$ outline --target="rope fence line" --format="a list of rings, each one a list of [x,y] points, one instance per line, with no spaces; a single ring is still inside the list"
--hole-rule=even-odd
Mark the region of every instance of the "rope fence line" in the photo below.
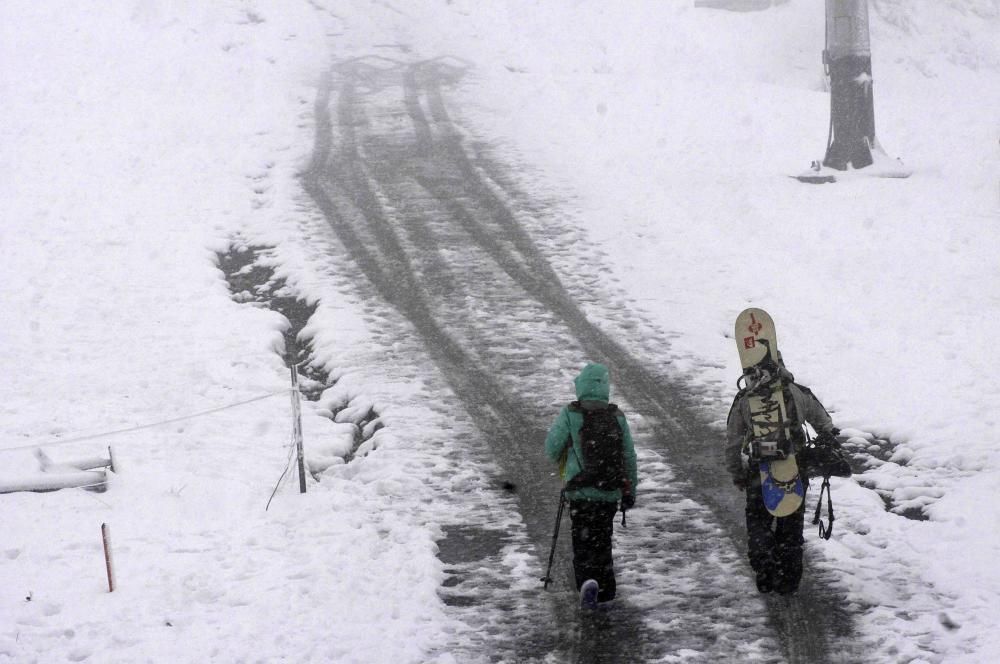
[[[0,449],[0,452],[7,452],[58,446],[102,438],[163,426],[204,416],[227,410],[281,395],[287,395],[294,390],[288,389],[269,393],[245,400],[165,420],[138,425],[131,427],[93,434],[65,439],[56,439],[44,442]]]

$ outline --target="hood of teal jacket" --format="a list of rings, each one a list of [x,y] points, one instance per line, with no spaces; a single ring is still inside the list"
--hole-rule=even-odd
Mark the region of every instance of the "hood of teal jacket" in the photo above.
[[[601,364],[591,363],[586,365],[574,381],[577,398],[581,401],[595,401],[610,402],[610,378],[608,368]]]

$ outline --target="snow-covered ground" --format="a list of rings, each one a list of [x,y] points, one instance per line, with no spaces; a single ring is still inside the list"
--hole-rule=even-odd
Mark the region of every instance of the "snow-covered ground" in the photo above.
[[[1000,6],[996,0],[871,0],[876,126],[883,146],[916,170],[908,180],[861,180],[811,187],[787,178],[823,154],[829,112],[821,65],[822,2],[793,0],[749,14],[694,8],[694,2],[359,0],[295,2],[159,1],[44,3],[10,0],[0,6],[0,375],[0,482],[37,473],[36,445],[57,459],[115,448],[120,470],[103,495],[78,491],[0,494],[0,661],[455,661],[440,644],[460,642],[470,630],[438,597],[445,567],[435,554],[443,528],[476,519],[515,534],[522,528],[512,502],[488,484],[490,459],[466,447],[434,404],[447,391],[416,347],[397,339],[341,286],[350,266],[329,263],[339,253],[295,175],[309,162],[316,83],[334,60],[376,54],[403,60],[450,55],[469,63],[470,74],[451,94],[459,123],[520,171],[523,192],[553,202],[560,221],[583,228],[615,270],[616,288],[672,338],[672,361],[713,398],[723,419],[738,371],[731,322],[749,304],[772,312],[788,367],[820,396],[841,428],[892,440],[892,459],[833,487],[839,515],[833,541],[809,541],[811,556],[846,588],[874,661],[989,661],[1000,658],[1000,536],[997,347],[988,334],[1000,308],[999,214]],[[307,457],[345,455],[353,426],[321,417],[324,406],[375,406],[384,424],[365,459],[331,466],[303,498],[289,479],[263,511],[288,458],[291,422],[278,314],[233,302],[214,258],[236,236],[273,247],[279,271],[299,294],[321,303],[311,331],[338,386],[304,414]],[[534,588],[538,562],[514,537],[504,558],[517,587]],[[99,525],[111,525],[119,588],[106,593]],[[209,414],[67,446],[60,441],[160,422],[233,405]]]

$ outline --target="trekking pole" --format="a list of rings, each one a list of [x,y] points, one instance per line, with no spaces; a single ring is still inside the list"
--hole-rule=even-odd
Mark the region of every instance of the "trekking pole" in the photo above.
[[[561,523],[564,508],[566,500],[565,497],[565,490],[561,490],[559,496],[559,502],[553,536],[551,549],[548,561],[548,565],[545,576],[541,580],[544,582],[543,589],[547,589],[548,585],[552,579],[550,575],[556,549],[556,545]]]

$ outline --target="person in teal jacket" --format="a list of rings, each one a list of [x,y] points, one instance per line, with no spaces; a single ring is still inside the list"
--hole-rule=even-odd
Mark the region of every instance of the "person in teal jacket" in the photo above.
[[[613,522],[620,502],[623,511],[634,506],[637,481],[637,464],[633,440],[624,414],[615,407],[611,411],[620,429],[624,466],[624,477],[620,487],[599,488],[589,479],[590,473],[581,474],[584,469],[584,454],[580,435],[585,411],[608,411],[611,388],[609,371],[604,365],[591,363],[586,365],[574,381],[577,401],[563,407],[551,426],[545,441],[545,450],[548,457],[558,463],[570,509],[574,571],[578,590],[589,578],[598,582],[598,602],[610,601],[617,594],[612,555]]]

